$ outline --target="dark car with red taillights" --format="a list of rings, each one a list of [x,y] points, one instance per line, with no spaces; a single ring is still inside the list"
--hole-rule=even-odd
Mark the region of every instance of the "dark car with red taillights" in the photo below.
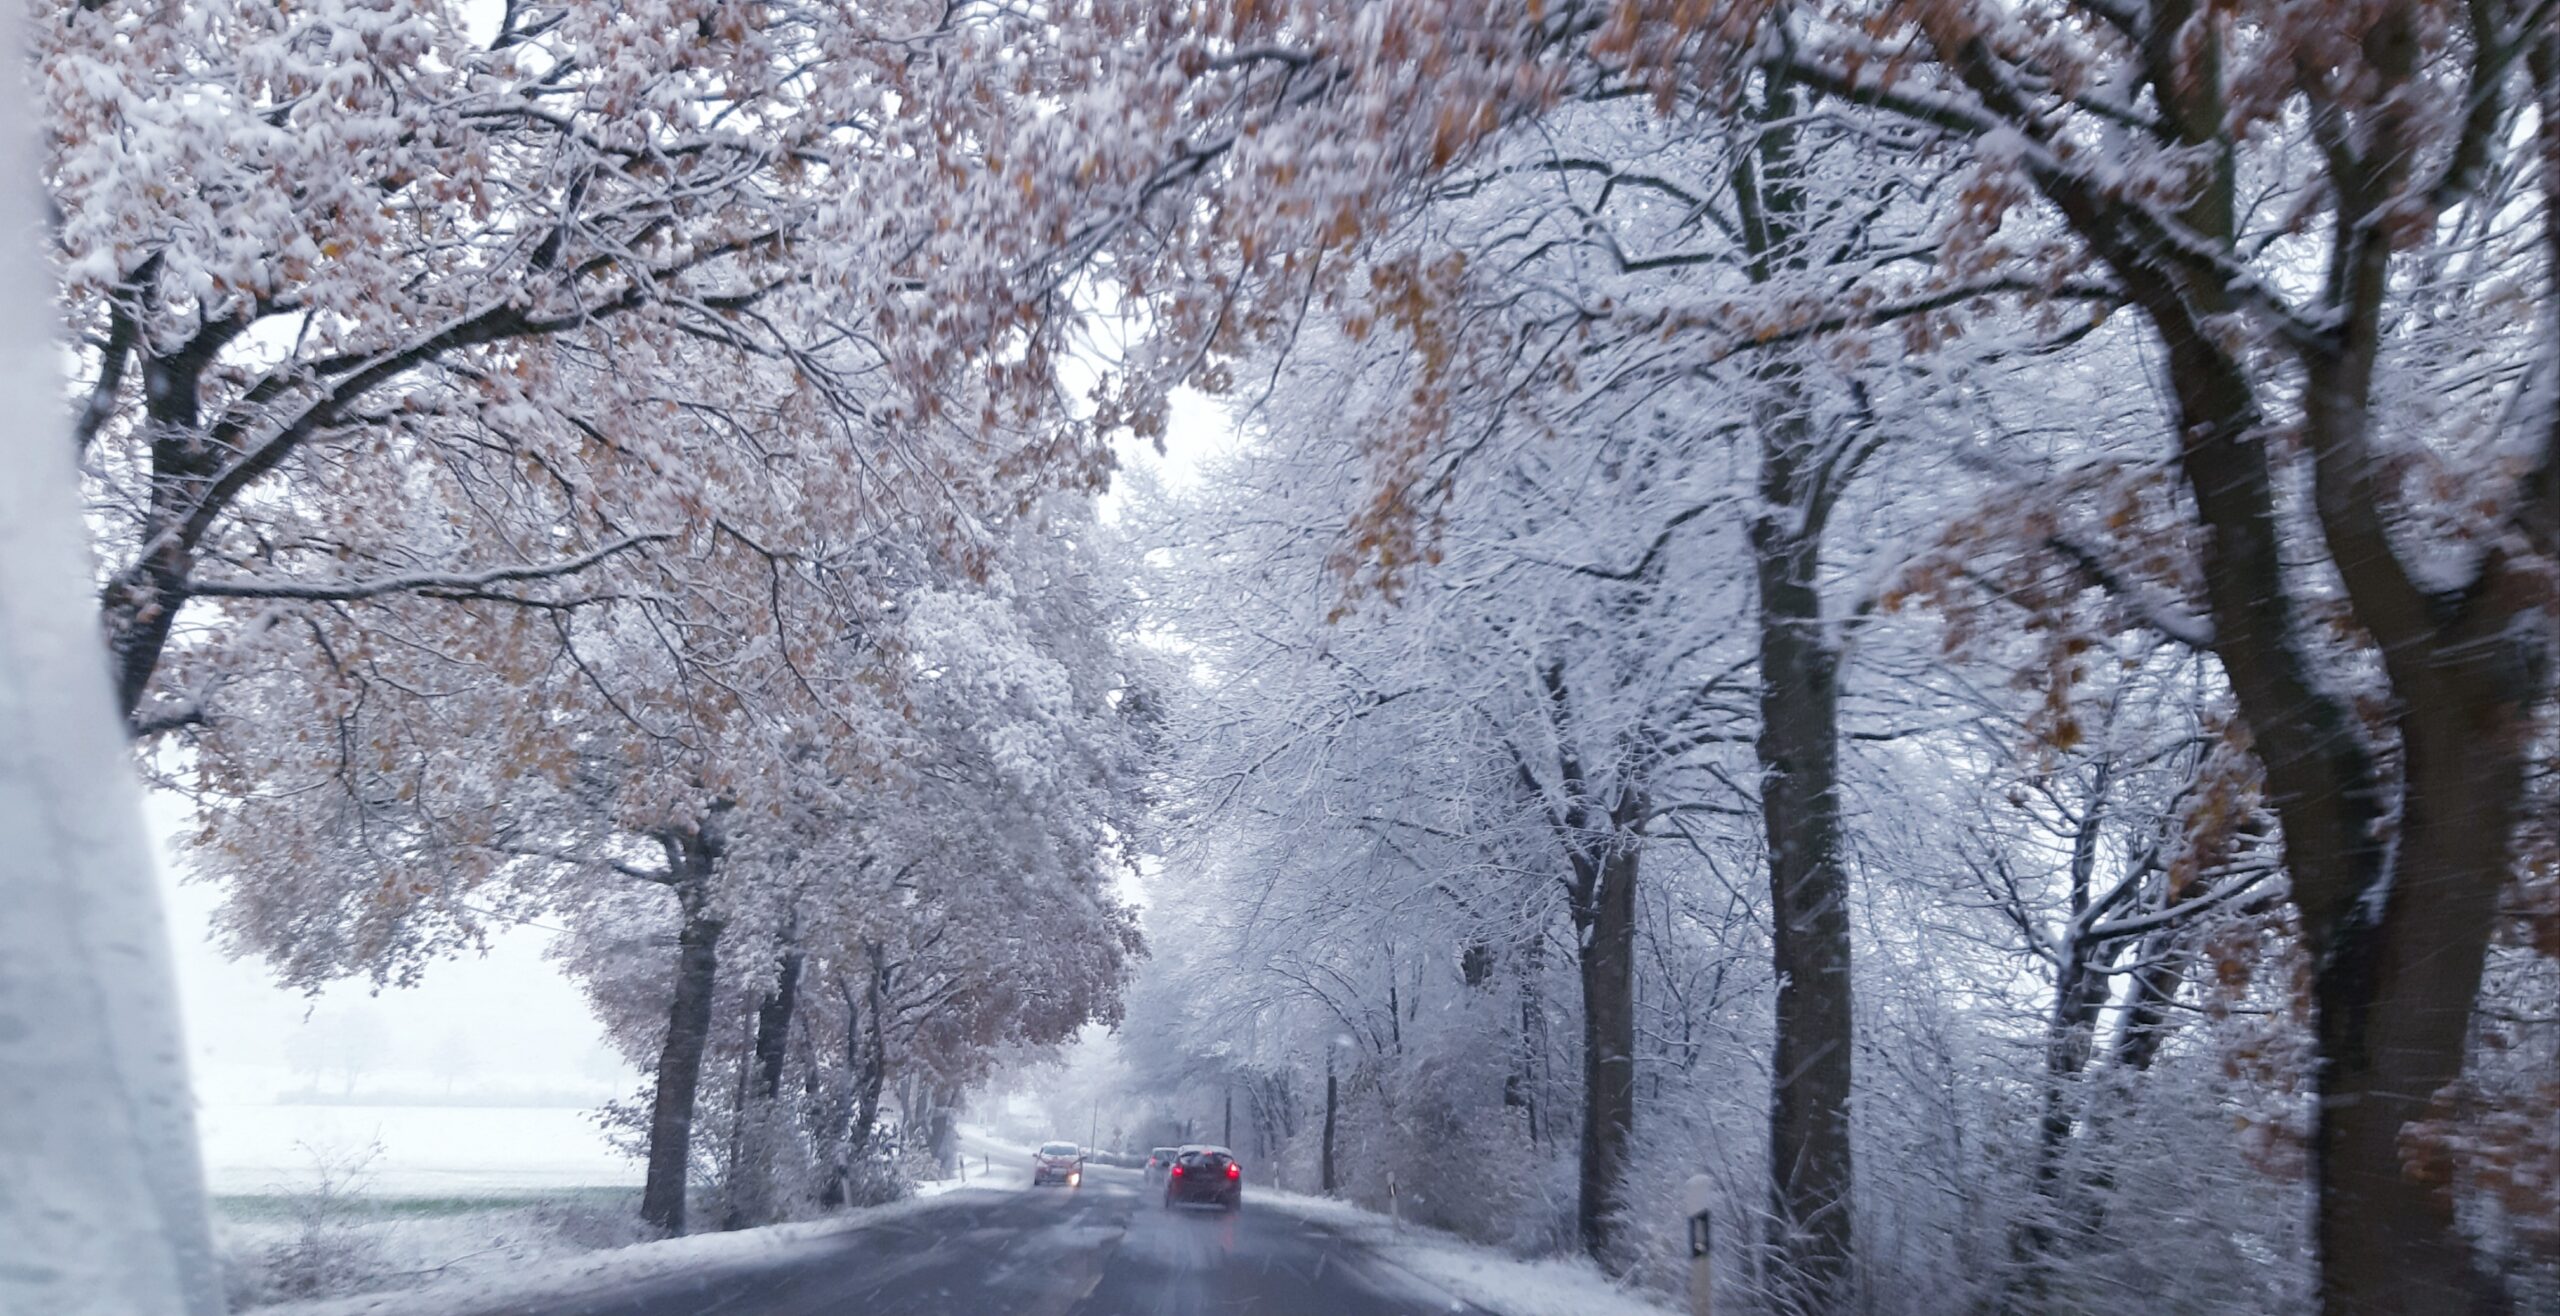
[[[1181,1205],[1213,1205],[1232,1212],[1241,1206],[1241,1166],[1227,1148],[1210,1145],[1193,1145],[1179,1148],[1166,1175],[1164,1202],[1166,1209]]]

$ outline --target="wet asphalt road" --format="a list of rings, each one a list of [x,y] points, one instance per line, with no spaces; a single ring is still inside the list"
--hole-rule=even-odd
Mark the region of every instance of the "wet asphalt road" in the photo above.
[[[954,1192],[926,1207],[845,1234],[770,1265],[673,1276],[552,1306],[524,1316],[1246,1316],[1478,1316],[1481,1311],[1449,1297],[1346,1240],[1279,1210],[1256,1209],[1249,1184],[1244,1210],[1231,1216],[1205,1208],[1166,1209],[1138,1172],[1097,1168],[1079,1190],[1011,1185]]]

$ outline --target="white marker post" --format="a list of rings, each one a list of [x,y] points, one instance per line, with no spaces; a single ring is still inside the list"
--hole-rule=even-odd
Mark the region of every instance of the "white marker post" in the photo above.
[[[1706,1174],[1697,1174],[1688,1179],[1685,1196],[1687,1207],[1686,1234],[1689,1257],[1688,1297],[1691,1316],[1712,1316],[1713,1298],[1712,1234],[1710,1209],[1713,1198],[1712,1180]]]

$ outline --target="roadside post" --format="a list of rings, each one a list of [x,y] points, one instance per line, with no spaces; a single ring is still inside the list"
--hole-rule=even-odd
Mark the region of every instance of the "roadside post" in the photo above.
[[[1686,1236],[1689,1258],[1688,1309],[1692,1316],[1712,1316],[1712,1239],[1711,1222],[1712,1182],[1708,1175],[1698,1174],[1688,1180],[1685,1197],[1687,1205]]]
[[[1387,1184],[1390,1207],[1391,1227],[1400,1230],[1401,1223],[1397,1181],[1394,1171],[1390,1170],[1387,1176]]]

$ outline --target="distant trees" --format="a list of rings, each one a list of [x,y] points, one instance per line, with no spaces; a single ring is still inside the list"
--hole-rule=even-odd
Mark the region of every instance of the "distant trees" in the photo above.
[[[1320,4],[1292,8],[1295,59],[1338,76],[1303,112],[1355,124],[1410,69],[1448,79],[1431,126],[1374,126],[1377,170],[1321,183],[1369,206],[1289,278],[1247,255],[1272,286],[1194,340],[1259,441],[1199,544],[1223,578],[1331,557],[1333,599],[1168,614],[1234,640],[1205,717],[1269,698],[1295,714],[1206,780],[1204,799],[1271,811],[1270,835],[1351,861],[1369,831],[1398,839],[1376,872],[1475,899],[1463,875],[1536,873],[1521,845],[1546,802],[1565,859],[1643,856],[1676,894],[1636,919],[1635,944],[1684,945],[1689,883],[1729,888],[1728,860],[1769,866],[1772,951],[1771,1241],[1753,1280],[1779,1310],[1835,1312],[1881,1301],[1890,1263],[1850,1223],[1960,1231],[1849,1161],[1860,1140],[1902,1135],[1926,1099],[1954,1132],[2013,1111],[2021,1176],[1986,1249],[1950,1234],[1936,1263],[2022,1311],[2082,1304],[2120,1259],[2118,1194],[2158,1191],[2119,1139],[2163,1136],[2188,1100],[2227,1110],[2270,1191],[2312,1195],[2311,1269],[2259,1268],[2252,1298],[2340,1311],[2506,1310],[2551,1286],[2547,1196],[2510,1187],[2528,1146],[2504,1133],[2552,1114],[2510,1076],[2512,1047],[2553,1055],[2537,799],[2549,687],[2548,371],[2550,16],[2536,7],[2051,5],[1436,8],[1383,47]],[[1759,749],[1748,784],[1663,705],[1596,718],[1582,701],[1673,688],[1583,672],[1582,635],[1694,660],[1652,607],[1726,582],[1747,561],[1763,642],[1735,676],[1761,698],[1722,725]],[[1611,968],[1583,984],[1580,1105],[1594,1130],[1620,1127]],[[1980,953],[1984,936],[2036,957],[2043,1000],[2017,1018]],[[1488,954],[1445,912],[1418,931],[1459,983],[1480,981]],[[1330,522],[1305,499],[1325,443],[1363,466]],[[2230,1207],[2291,1256],[2286,1208],[2229,1183]],[[1581,1240],[1611,1173],[1605,1135],[1579,1148]],[[1968,902],[1918,928],[1860,921],[1860,906]],[[1525,743],[1509,811],[1480,764]],[[1608,516],[1565,551],[1518,549],[1551,526]],[[1311,897],[1337,879],[1237,858]],[[1616,940],[1582,918],[1569,948],[1586,957]],[[1701,494],[1686,516],[1652,500],[1677,480]],[[1636,978],[1638,994],[1695,979],[1677,964]],[[2009,1180],[1977,1150],[1968,1191]],[[1761,838],[1730,834],[1735,806],[1760,817]],[[1304,1092],[1326,1072],[1300,1047]]]

